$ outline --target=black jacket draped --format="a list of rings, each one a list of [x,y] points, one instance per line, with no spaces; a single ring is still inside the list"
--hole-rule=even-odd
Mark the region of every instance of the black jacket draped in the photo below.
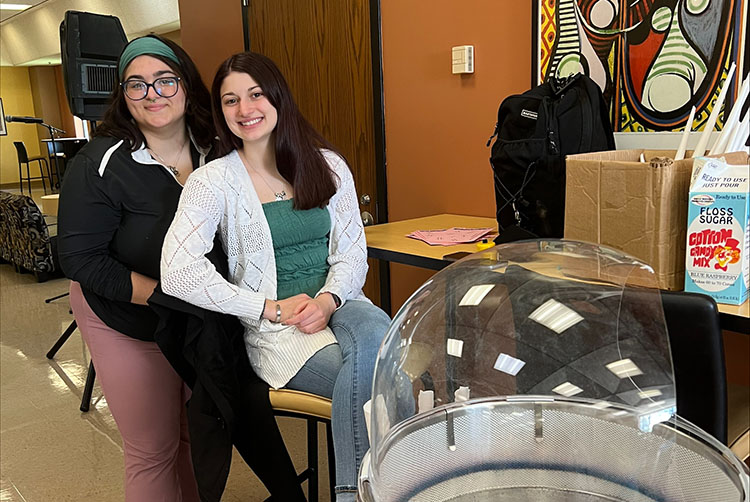
[[[171,364],[192,389],[192,395],[188,403],[188,419],[193,465],[202,501],[219,501],[228,477],[233,443],[246,462],[266,486],[275,500],[292,501],[305,499],[296,477],[296,473],[273,415],[268,392],[269,386],[256,375],[250,365],[243,340],[244,328],[236,317],[205,310],[165,294],[159,286],[148,301],[159,317],[155,340]],[[212,260],[219,270],[226,267],[226,257]]]

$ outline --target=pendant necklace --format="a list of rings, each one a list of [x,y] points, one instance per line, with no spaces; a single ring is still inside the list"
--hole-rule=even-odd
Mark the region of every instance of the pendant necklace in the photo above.
[[[284,200],[286,196],[286,194],[285,189],[284,191],[283,188],[281,192],[274,192],[275,200],[278,201]]]
[[[163,158],[150,148],[148,150],[152,157],[163,165],[177,178],[179,177],[179,172],[176,166],[179,164],[188,141],[188,138],[186,138],[182,146],[174,163],[172,164],[167,163]]]
[[[286,199],[287,194],[283,186],[281,191],[277,192],[273,189],[263,175],[248,162],[246,163],[261,179],[264,183],[275,196],[275,201],[280,201]]]
[[[283,189],[279,192],[275,192],[270,186],[266,180],[258,173],[261,177],[261,178],[269,189],[273,192],[275,197],[275,201],[280,201],[285,199],[287,194],[286,195],[286,191],[282,188]],[[257,170],[256,173],[258,172]]]

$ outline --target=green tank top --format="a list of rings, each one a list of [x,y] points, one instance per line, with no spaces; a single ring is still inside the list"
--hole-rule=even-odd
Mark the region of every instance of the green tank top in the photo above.
[[[329,212],[324,208],[315,208],[307,210],[293,210],[293,200],[289,199],[261,204],[270,228],[276,262],[277,276],[277,298],[284,299],[302,293],[314,297],[325,283],[329,268],[327,261],[329,252],[328,243],[331,224]]]

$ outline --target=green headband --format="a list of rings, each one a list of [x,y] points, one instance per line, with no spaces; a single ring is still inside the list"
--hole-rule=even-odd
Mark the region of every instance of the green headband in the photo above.
[[[182,65],[180,61],[173,50],[163,42],[154,37],[147,36],[135,39],[128,44],[123,51],[120,57],[118,67],[120,80],[122,79],[125,69],[132,60],[141,55],[156,55],[166,57],[178,65]]]

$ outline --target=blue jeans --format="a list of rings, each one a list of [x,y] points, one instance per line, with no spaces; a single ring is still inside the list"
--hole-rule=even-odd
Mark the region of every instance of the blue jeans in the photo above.
[[[336,492],[338,502],[353,500],[356,492],[358,471],[363,457],[369,447],[363,405],[371,397],[373,373],[378,350],[390,323],[390,319],[385,312],[368,302],[349,300],[331,316],[329,324],[339,344],[326,346],[312,356],[294,377],[289,382],[285,387],[327,397],[332,399],[332,432],[335,452]]]

